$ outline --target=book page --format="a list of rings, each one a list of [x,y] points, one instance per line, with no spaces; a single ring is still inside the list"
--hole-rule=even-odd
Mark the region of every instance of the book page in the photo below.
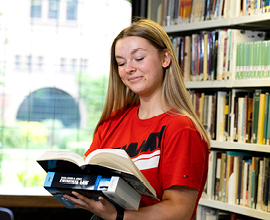
[[[78,165],[78,166],[82,166],[85,163],[83,158],[79,155],[77,153],[66,150],[50,150],[52,151],[47,151],[40,156],[37,160],[38,161],[55,160],[63,160],[71,162]]]
[[[125,150],[121,149],[97,149],[88,155],[85,159],[85,163],[88,164],[100,165],[106,167],[117,170],[123,172],[131,174],[137,177],[155,196],[155,191],[141,172],[128,155]]]

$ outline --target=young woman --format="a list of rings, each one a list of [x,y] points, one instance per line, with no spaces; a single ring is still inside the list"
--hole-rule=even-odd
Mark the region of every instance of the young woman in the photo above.
[[[126,210],[121,212],[117,211],[111,203],[103,198],[99,201],[89,199],[75,192],[73,193],[78,199],[66,196],[67,199],[75,203],[78,207],[88,210],[106,220],[122,219],[126,220],[141,219],[153,220],[192,219],[195,215],[197,206],[207,178],[209,146],[210,142],[207,135],[194,111],[183,81],[181,71],[170,40],[168,36],[161,26],[152,21],[146,19],[135,22],[129,27],[121,31],[114,41],[111,48],[111,64],[107,96],[102,116],[95,130],[93,141],[85,156],[96,149],[105,148],[120,148],[125,149],[155,190],[160,201],[142,197],[139,210],[135,211]]]

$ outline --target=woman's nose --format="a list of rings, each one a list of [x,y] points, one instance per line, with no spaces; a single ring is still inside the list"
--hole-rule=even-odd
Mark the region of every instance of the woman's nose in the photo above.
[[[132,73],[136,71],[136,67],[135,69],[134,65],[132,61],[128,61],[126,65],[126,72],[128,73]]]

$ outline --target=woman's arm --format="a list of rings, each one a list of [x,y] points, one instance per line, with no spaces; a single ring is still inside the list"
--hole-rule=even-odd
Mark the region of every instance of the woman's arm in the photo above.
[[[136,220],[140,219],[155,220],[186,220],[184,219],[190,220],[195,206],[198,194],[197,190],[189,187],[181,186],[174,186],[164,191],[161,202],[147,207],[141,208],[137,211],[125,210],[124,215],[124,220]],[[113,204],[104,199],[99,201],[92,200],[85,197],[77,193],[73,193],[78,199],[69,196],[65,196],[65,198],[75,203],[77,207],[88,210],[106,220],[116,220],[117,212]]]

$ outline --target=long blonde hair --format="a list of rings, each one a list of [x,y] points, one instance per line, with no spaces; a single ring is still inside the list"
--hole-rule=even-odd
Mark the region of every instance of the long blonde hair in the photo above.
[[[102,114],[100,119],[95,129],[94,133],[96,133],[99,125],[114,112],[118,112],[121,109],[136,105],[140,103],[139,96],[125,86],[119,76],[118,69],[118,65],[115,58],[115,46],[118,40],[128,36],[137,36],[148,40],[153,46],[159,50],[168,49],[171,57],[171,63],[165,70],[161,100],[164,106],[166,106],[170,109],[174,109],[174,111],[168,113],[171,115],[180,115],[187,116],[191,119],[203,138],[208,144],[210,148],[210,141],[208,136],[194,110],[189,95],[185,86],[183,78],[170,38],[160,25],[148,19],[143,19],[133,23],[129,27],[122,30],[114,40],[111,47],[111,59],[109,79],[108,90]]]

